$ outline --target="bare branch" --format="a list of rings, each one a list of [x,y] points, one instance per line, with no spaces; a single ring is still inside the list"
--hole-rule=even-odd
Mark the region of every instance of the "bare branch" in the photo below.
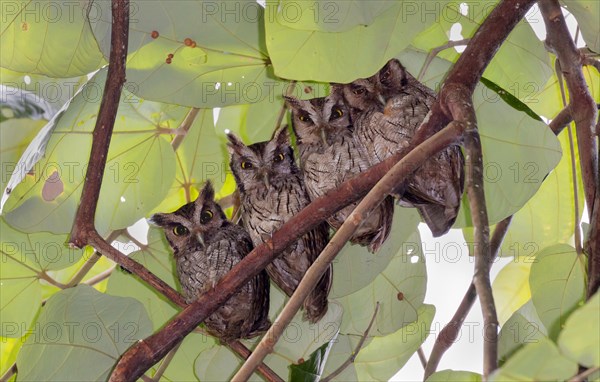
[[[171,143],[171,145],[174,151],[178,149],[180,145],[183,141],[196,118],[200,110],[201,109],[195,108],[191,108],[183,121],[180,126],[176,129],[178,133],[175,137]]]
[[[5,382],[9,381],[12,376],[16,374],[17,374],[17,366],[16,362],[9,367],[5,373],[5,374],[0,377],[0,382]]]
[[[549,127],[553,131],[555,135],[559,135],[562,130],[570,124],[573,120],[571,113],[571,109],[569,104],[564,109],[559,112],[554,119],[550,122]]]
[[[597,116],[597,107],[591,95],[584,78],[582,69],[583,57],[571,38],[558,0],[540,0],[539,5],[546,27],[547,34],[546,43],[556,54],[569,91],[572,117],[575,121],[585,195],[588,206],[592,206],[595,198],[598,175],[598,163],[597,144],[594,134],[594,128]],[[592,209],[588,208],[589,213],[592,214]]]
[[[461,328],[468,314],[473,306],[477,296],[476,289],[472,281],[458,308],[450,322],[442,329],[436,340],[425,369],[424,380],[426,380],[429,376],[435,372],[443,355],[456,341]],[[496,257],[512,220],[512,216],[509,216],[497,224],[491,239],[490,244],[491,251],[494,258]]]
[[[594,373],[600,371],[600,367],[591,367],[570,379],[569,378],[569,382],[581,382],[585,381],[587,377],[591,376]]]
[[[425,61],[422,67],[417,76],[417,80],[422,81],[424,74],[425,74],[434,58],[441,52],[447,49],[456,47],[457,46],[462,46],[467,45],[470,39],[464,39],[456,41],[451,41],[441,46],[432,49],[427,56]]]

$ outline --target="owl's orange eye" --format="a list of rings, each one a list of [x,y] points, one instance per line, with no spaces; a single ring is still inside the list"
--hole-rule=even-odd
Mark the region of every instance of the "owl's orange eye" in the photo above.
[[[343,111],[338,107],[333,107],[331,113],[331,115],[330,119],[337,119],[343,116]]]
[[[245,169],[249,169],[253,167],[252,163],[246,161],[242,161],[244,162],[241,162],[241,168],[247,170]]]
[[[202,224],[206,224],[207,223],[213,218],[213,214],[212,211],[208,210],[203,210],[201,214],[200,221]]]
[[[185,235],[190,232],[189,231],[185,226],[181,225],[178,225],[174,227],[173,232],[176,236],[181,236]]]
[[[284,154],[282,153],[277,154],[274,158],[275,163],[276,162],[280,162],[284,160]]]

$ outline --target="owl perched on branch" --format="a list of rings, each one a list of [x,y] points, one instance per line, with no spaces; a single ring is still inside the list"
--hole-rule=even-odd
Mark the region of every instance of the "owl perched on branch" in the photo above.
[[[228,147],[231,157],[230,166],[238,186],[241,200],[241,215],[243,223],[250,235],[254,244],[258,245],[271,238],[272,234],[291,218],[310,203],[302,175],[294,160],[293,150],[290,145],[286,126],[276,131],[272,139],[267,142],[261,142],[246,146],[239,138],[232,134],[228,134],[229,143]],[[302,237],[265,268],[271,278],[289,297],[293,294],[307,270],[317,258],[328,242],[329,230],[327,224],[323,223]],[[332,265],[303,303],[305,318],[312,322],[316,322],[326,313],[328,305],[327,297],[332,283]]]
[[[175,258],[177,274],[187,303],[193,303],[200,294],[214,287],[217,283],[229,270],[252,250],[253,246],[249,235],[243,228],[228,221],[219,205],[214,200],[214,191],[211,183],[207,182],[196,200],[181,207],[173,213],[158,213],[152,216],[151,222],[163,228]],[[253,337],[267,330],[270,325],[268,318],[269,302],[269,280],[267,274],[263,271],[248,282],[222,306],[208,317],[204,322],[209,333],[226,343],[233,340]]]
[[[312,200],[324,195],[331,189],[335,189],[345,181],[366,170],[370,165],[367,154],[354,137],[349,111],[340,92],[334,90],[328,97],[302,100],[286,96],[286,101],[292,113],[292,120],[300,154],[301,165],[308,194]],[[350,241],[368,247],[371,252],[376,252],[388,237],[391,229],[394,205],[392,197],[388,197],[382,203],[362,224]],[[339,228],[359,203],[355,202],[341,210],[328,219],[328,223],[335,229]]]
[[[342,92],[346,101],[350,107],[357,140],[365,147],[369,161],[373,164],[379,163],[407,146],[429,111],[436,98],[435,93],[418,81],[408,73],[398,60],[392,59],[379,71],[369,78],[357,80],[349,84],[334,84],[334,90]],[[436,237],[445,234],[456,220],[464,187],[464,158],[459,146],[451,146],[425,162],[398,190],[401,196],[400,205],[418,208],[423,219]]]

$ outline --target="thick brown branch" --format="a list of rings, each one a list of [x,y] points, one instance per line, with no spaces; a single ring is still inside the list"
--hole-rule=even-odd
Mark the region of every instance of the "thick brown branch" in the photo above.
[[[436,340],[425,369],[424,380],[426,380],[429,376],[435,372],[443,355],[454,343],[457,339],[463,323],[474,304],[477,296],[474,283],[472,281],[451,321],[442,329]],[[497,224],[490,242],[492,257],[496,257],[512,220],[512,216],[509,216]]]
[[[257,364],[261,362],[272,350],[287,326],[291,321],[312,289],[318,282],[323,274],[345,244],[368,216],[388,195],[423,163],[428,159],[451,144],[455,143],[462,133],[459,124],[451,123],[450,125],[412,150],[397,163],[393,167],[372,189],[358,205],[337,231],[318,258],[307,271],[296,290],[275,321],[253,352],[251,356],[234,377],[231,381],[246,381],[251,375]]]
[[[112,0],[112,17],[113,23],[111,33],[111,47],[108,72],[98,116],[92,136],[93,142],[81,196],[70,237],[70,244],[80,248],[88,244],[87,236],[89,232],[95,230],[94,223],[95,214],[98,201],[111,138],[125,77],[125,67],[128,45],[129,17],[129,0]]]
[[[550,123],[549,125],[550,129],[554,132],[555,135],[559,135],[562,130],[572,122],[573,118],[571,112],[571,108],[568,104],[564,109],[560,111]]]
[[[576,128],[585,197],[590,215],[592,211],[591,207],[594,203],[598,174],[598,163],[597,144],[594,134],[594,128],[597,116],[597,107],[591,95],[584,78],[582,68],[584,58],[581,53],[576,47],[571,37],[558,0],[540,0],[539,5],[546,26],[547,34],[546,45],[550,47],[556,54],[569,91],[571,112]]]

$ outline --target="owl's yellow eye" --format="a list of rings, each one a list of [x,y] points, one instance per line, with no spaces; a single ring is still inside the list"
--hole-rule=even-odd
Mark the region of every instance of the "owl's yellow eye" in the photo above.
[[[275,156],[274,161],[276,162],[280,162],[284,160],[284,155],[283,153],[279,153],[279,154]]]
[[[337,119],[343,116],[343,111],[338,107],[333,107],[331,113],[331,119]]]
[[[178,225],[174,227],[173,232],[176,236],[181,236],[185,235],[190,232],[189,231],[185,226],[181,225]]]
[[[241,162],[241,168],[244,169],[249,169],[253,167],[252,163],[246,161],[242,161],[244,162]]]
[[[303,122],[309,122],[311,121],[310,117],[306,114],[302,113],[304,114],[299,114],[298,119]]]
[[[212,211],[205,209],[207,210],[203,210],[201,214],[200,221],[202,224],[206,224],[207,223],[213,218],[213,214]]]

